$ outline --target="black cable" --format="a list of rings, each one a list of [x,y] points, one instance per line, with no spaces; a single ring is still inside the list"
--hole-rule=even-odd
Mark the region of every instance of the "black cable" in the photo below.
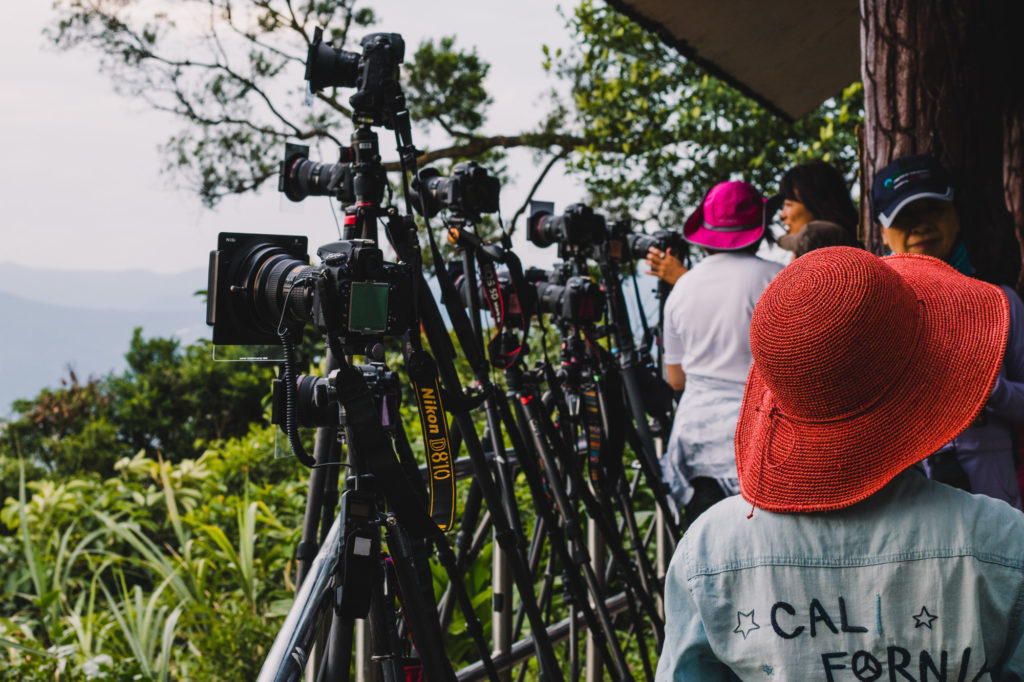
[[[283,379],[285,388],[286,408],[285,430],[293,452],[298,460],[307,467],[312,468],[316,466],[316,460],[307,454],[302,444],[298,431],[297,424],[296,405],[295,348],[288,331],[284,331],[279,328],[278,333],[285,354]]]

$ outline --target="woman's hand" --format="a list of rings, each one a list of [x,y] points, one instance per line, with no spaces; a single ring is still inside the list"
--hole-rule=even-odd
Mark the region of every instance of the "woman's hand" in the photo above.
[[[648,251],[645,259],[649,269],[646,274],[654,275],[672,285],[688,270],[677,257],[671,254],[671,248],[663,252],[651,246]]]

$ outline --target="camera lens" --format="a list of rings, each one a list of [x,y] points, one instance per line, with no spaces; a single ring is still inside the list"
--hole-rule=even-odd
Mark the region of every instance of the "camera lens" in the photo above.
[[[338,426],[343,424],[336,397],[327,378],[308,375],[299,375],[296,380],[296,388],[294,409],[297,425],[305,428]],[[286,426],[287,399],[283,380],[279,379],[273,382],[272,407],[272,422],[283,427]]]
[[[304,274],[311,269],[308,263],[295,257],[278,247],[270,244],[259,244],[249,254],[242,269],[247,281],[246,287],[250,294],[249,304],[254,318],[259,320],[264,328],[274,333],[283,321],[285,327],[305,323],[309,316],[311,291],[300,282]]]
[[[280,320],[282,311],[288,310],[284,321],[304,323],[308,317],[307,292],[304,287],[296,289],[296,281],[312,268],[306,263],[283,254],[279,254],[269,257],[256,276],[255,296],[265,301],[271,320]]]
[[[557,217],[545,212],[539,212],[532,215],[528,221],[527,230],[527,237],[529,241],[540,247],[546,247],[558,240],[559,230],[564,223],[564,219],[561,216]]]
[[[644,258],[651,247],[659,246],[659,240],[655,237],[645,234],[630,234],[627,238],[630,253],[633,259],[640,260]]]
[[[286,178],[283,187],[285,194],[290,200],[298,202],[311,195],[317,196],[329,194],[333,176],[341,170],[341,164],[325,164],[311,161],[305,158],[298,157],[293,159],[291,163],[285,169]]]
[[[447,189],[447,179],[441,176],[438,170],[430,166],[419,171],[412,184],[413,194],[413,207],[426,218],[433,218],[444,204],[441,200]]]
[[[355,87],[358,75],[359,54],[334,48],[328,44],[322,42],[318,28],[314,40],[310,45],[307,56],[305,78],[309,83],[310,90],[316,93],[326,87]]]
[[[540,281],[535,283],[537,295],[537,307],[538,313],[561,316],[562,310],[562,303],[565,290],[564,286],[544,281]]]

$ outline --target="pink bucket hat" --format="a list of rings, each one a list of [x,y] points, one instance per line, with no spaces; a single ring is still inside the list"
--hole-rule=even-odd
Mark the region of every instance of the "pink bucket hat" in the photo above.
[[[684,227],[683,236],[689,243],[716,250],[737,250],[745,248],[758,241],[764,233],[764,200],[759,191],[747,182],[731,181],[718,184],[709,191],[702,204],[687,220]]]

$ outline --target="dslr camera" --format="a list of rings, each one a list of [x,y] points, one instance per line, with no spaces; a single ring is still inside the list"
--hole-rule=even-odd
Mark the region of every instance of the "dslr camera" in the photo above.
[[[581,203],[569,205],[561,216],[557,216],[545,211],[538,211],[530,215],[527,225],[527,240],[540,247],[546,247],[556,242],[559,244],[559,256],[565,259],[579,255],[585,255],[605,243],[607,236],[607,230],[604,216],[594,212],[592,208]]]
[[[413,206],[426,218],[431,218],[443,209],[448,209],[456,218],[463,218],[473,222],[479,219],[480,214],[497,212],[499,208],[500,183],[497,178],[489,174],[487,169],[472,161],[458,163],[453,166],[450,176],[445,179],[436,168],[430,167],[422,168],[412,183],[412,196]]]
[[[605,295],[599,284],[588,277],[577,275],[567,276],[564,270],[557,267],[550,272],[530,267],[526,273],[526,278],[534,283],[537,296],[537,314],[550,314],[560,324],[589,324],[597,322],[604,315]]]
[[[664,252],[669,249],[679,258],[688,251],[688,245],[679,232],[667,230],[658,230],[651,234],[633,232],[631,222],[628,218],[614,221],[608,227],[608,257],[615,262],[622,262],[628,260],[638,261],[645,258],[649,248],[654,247]]]
[[[681,258],[688,250],[688,244],[679,232],[662,229],[649,234],[635,233],[629,234],[626,241],[629,253],[634,260],[642,260],[646,255],[649,249],[653,247],[663,252],[671,249],[674,255]]]
[[[411,269],[408,264],[385,262],[381,251],[372,240],[354,239],[334,242],[318,248],[319,266],[310,266],[304,237],[235,233],[220,233],[217,249],[210,254],[207,323],[213,327],[213,343],[218,344],[263,345],[280,343],[279,330],[288,330],[293,340],[300,338],[302,326],[310,322],[323,333],[338,337],[343,346],[355,354],[371,354],[384,337],[401,335],[414,324]]]
[[[334,47],[322,41],[322,28],[317,27],[307,55],[305,77],[312,92],[318,92],[326,87],[354,87],[358,91],[348,99],[354,110],[353,119],[358,123],[394,128],[393,116],[396,112],[405,108],[404,95],[400,85],[399,66],[404,60],[404,41],[398,33],[376,33],[365,36],[361,41],[362,53],[351,52]]]
[[[387,185],[385,169],[378,163],[362,163],[355,146],[339,148],[339,162],[328,164],[309,161],[309,146],[286,143],[284,160],[280,164],[280,169],[278,189],[292,201],[299,202],[309,196],[332,196],[347,205],[356,203],[358,198],[375,204],[381,202]]]

